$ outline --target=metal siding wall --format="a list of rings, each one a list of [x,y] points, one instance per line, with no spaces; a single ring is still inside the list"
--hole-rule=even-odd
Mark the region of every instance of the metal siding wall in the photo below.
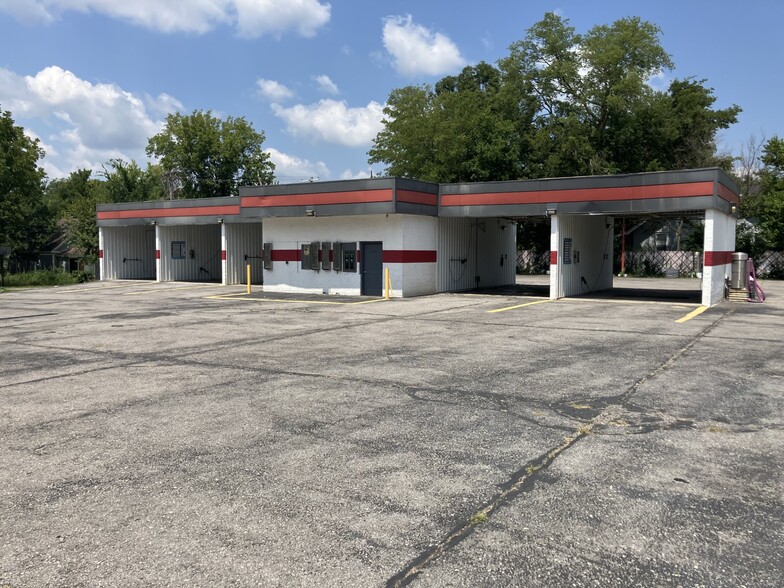
[[[106,275],[102,279],[110,280],[121,279],[155,279],[155,227],[145,225],[136,225],[134,226],[102,227],[103,236],[104,264]]]
[[[558,215],[559,238],[558,265],[560,272],[560,296],[573,296],[612,287],[612,217],[579,215]],[[563,244],[564,238],[572,238],[572,264],[564,264]],[[576,261],[576,255],[579,251],[579,262]],[[610,222],[610,229],[605,225]]]
[[[514,232],[514,224],[507,220],[494,218],[487,218],[480,221],[480,230],[474,234],[479,238],[479,257],[477,265],[477,274],[480,278],[479,287],[492,287],[511,284],[515,283],[516,263],[515,250],[516,236]],[[503,264],[500,262],[503,257]]]
[[[438,218],[437,282],[437,288],[439,292],[444,292],[466,290],[473,287],[473,264],[472,260],[474,243],[471,237],[472,231],[469,218]],[[461,263],[462,259],[467,259],[466,263]]]
[[[475,276],[480,276],[479,287],[489,287],[515,283],[516,259],[516,233],[514,223],[504,219],[490,218],[477,219],[471,218],[438,218],[438,254],[437,285],[438,291],[458,291],[476,288]],[[505,261],[501,266],[502,255]],[[467,263],[460,263],[465,258]]]
[[[221,230],[219,224],[213,225],[177,225],[159,226],[161,241],[161,281],[221,281]],[[172,259],[172,253],[171,246],[173,241],[185,241],[185,259]],[[195,253],[192,259],[189,254],[191,250]],[[203,267],[207,272],[199,270]]]
[[[227,237],[226,249],[227,253],[227,284],[246,284],[246,264],[251,263],[251,280],[253,284],[261,284],[263,280],[263,262],[261,258],[263,251],[263,242],[262,223],[249,223],[227,224],[225,226]],[[252,258],[245,261],[245,254]]]

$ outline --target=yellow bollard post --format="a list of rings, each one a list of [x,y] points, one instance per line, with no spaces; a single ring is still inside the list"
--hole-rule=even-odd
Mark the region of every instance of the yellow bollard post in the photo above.
[[[247,294],[250,295],[251,293],[251,265],[247,263]]]
[[[386,268],[385,273],[385,300],[389,300],[390,296],[391,282],[390,276],[390,272],[389,268]]]

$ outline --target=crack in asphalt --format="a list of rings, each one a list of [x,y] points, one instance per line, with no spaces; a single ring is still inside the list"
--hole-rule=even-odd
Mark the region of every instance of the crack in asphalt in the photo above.
[[[723,320],[733,314],[735,310],[731,309],[716,317],[717,319],[695,334],[654,369],[636,380],[620,394],[607,396],[599,399],[593,399],[593,404],[605,404],[601,412],[571,434],[564,437],[563,441],[543,454],[525,464],[504,483],[500,485],[500,490],[469,517],[437,542],[424,550],[405,565],[401,571],[389,578],[386,584],[387,588],[399,588],[410,584],[429,566],[472,534],[477,527],[488,520],[502,507],[521,494],[532,489],[540,472],[544,471],[561,455],[586,436],[611,425],[615,419],[617,409],[625,407],[631,397],[642,385],[670,368],[699,341],[708,334]]]

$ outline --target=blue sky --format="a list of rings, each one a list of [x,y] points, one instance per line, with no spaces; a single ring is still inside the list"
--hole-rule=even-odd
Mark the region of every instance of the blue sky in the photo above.
[[[642,1],[454,0],[167,0],[0,0],[0,107],[42,142],[47,154],[43,164],[50,177],[61,177],[82,166],[100,170],[103,162],[116,157],[144,162],[147,138],[159,130],[167,112],[208,109],[221,116],[243,116],[266,135],[265,144],[277,166],[276,174],[281,182],[368,176],[367,152],[380,125],[382,107],[391,90],[409,84],[431,83],[480,60],[495,63],[548,9],[568,18],[579,33],[626,16],[639,16],[662,27],[662,43],[677,67],[651,82],[664,88],[670,79],[694,76],[715,89],[718,108],[738,103],[743,109],[739,123],[719,136],[720,150],[737,153],[750,136],[784,136],[781,34],[784,29],[784,0],[751,0],[742,4],[719,0]]]

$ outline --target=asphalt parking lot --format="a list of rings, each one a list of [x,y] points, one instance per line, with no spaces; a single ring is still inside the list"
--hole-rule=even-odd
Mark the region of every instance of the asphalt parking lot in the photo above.
[[[85,586],[782,586],[784,533],[784,283],[762,283],[770,298],[763,304],[723,303],[700,314],[695,304],[672,299],[598,298],[551,301],[536,296],[447,294],[403,300],[246,297],[241,287],[143,282],[110,282],[0,293],[0,587]]]

